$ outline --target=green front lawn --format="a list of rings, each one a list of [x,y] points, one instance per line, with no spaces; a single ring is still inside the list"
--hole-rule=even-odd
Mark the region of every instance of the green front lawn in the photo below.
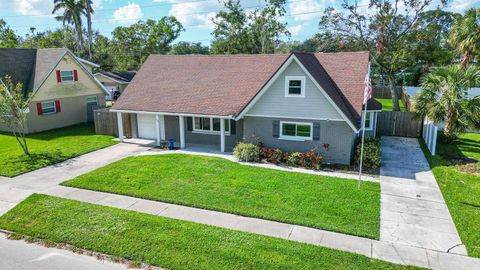
[[[382,104],[382,111],[392,111],[393,107],[393,103],[392,99],[388,98],[376,98],[374,99]],[[400,98],[399,101],[400,111],[405,111],[405,109],[403,101]]]
[[[271,237],[263,236],[145,214],[48,196],[34,194],[0,218],[0,228],[41,239],[68,244],[81,248],[131,260],[170,269],[417,269],[412,267],[398,265],[371,259],[364,256]]]
[[[11,133],[0,133],[0,144],[1,148],[0,163],[0,176],[6,176],[11,177],[49,165],[57,163],[76,156],[115,144],[112,136],[99,135],[95,135],[94,126],[89,124],[83,124],[74,126],[27,135],[27,144],[30,150],[31,156],[24,155],[22,150],[15,138]]]
[[[466,245],[469,256],[480,257],[480,163],[464,158],[467,157],[480,160],[480,134],[469,133],[461,136],[458,143],[450,144],[437,143],[437,155],[431,156],[424,143],[422,145],[423,149],[448,206],[457,229],[463,242]]]
[[[214,210],[302,225],[377,239],[379,238],[380,184],[369,182],[363,184],[361,190],[357,189],[357,181],[261,168],[243,165],[220,158],[179,154],[129,157],[66,182],[62,184],[68,186],[120,194]]]

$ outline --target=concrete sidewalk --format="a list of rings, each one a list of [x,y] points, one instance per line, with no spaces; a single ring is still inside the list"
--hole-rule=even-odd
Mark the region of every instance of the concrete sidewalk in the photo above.
[[[108,261],[101,261],[91,256],[77,254],[70,251],[60,249],[44,247],[36,244],[30,244],[23,241],[16,240],[14,241],[6,239],[4,234],[0,232],[0,269],[23,270],[47,270],[58,269],[81,270],[89,270],[93,269],[98,270],[110,270],[129,269],[126,265],[113,263]]]
[[[170,218],[188,221],[252,233],[286,239],[360,254],[373,258],[400,264],[413,265],[437,269],[480,269],[480,260],[460,255],[452,254],[396,243],[375,240],[301,226],[242,216],[220,212],[172,204],[107,193],[60,186],[56,186],[42,192],[44,194],[96,204],[145,213]]]
[[[466,248],[462,243],[441,192],[427,161],[416,138],[382,137],[381,146],[381,156],[382,162],[380,171],[381,177],[381,231],[380,240],[382,241],[402,244],[444,252],[455,253],[465,255],[467,254]]]

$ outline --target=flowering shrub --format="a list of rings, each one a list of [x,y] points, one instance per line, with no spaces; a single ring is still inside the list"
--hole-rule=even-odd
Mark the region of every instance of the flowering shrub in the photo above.
[[[261,155],[261,158],[266,160],[268,162],[275,164],[279,164],[283,162],[283,151],[277,148],[274,149],[266,147],[262,147],[260,151]]]
[[[241,142],[236,145],[234,149],[234,155],[239,161],[248,162],[259,162],[263,160],[276,165],[281,164],[285,164],[289,166],[302,167],[309,169],[319,169],[322,163],[322,156],[317,152],[317,148],[314,148],[307,152],[290,152],[292,153],[284,152],[278,148],[271,148],[263,146],[260,142],[252,143]]]

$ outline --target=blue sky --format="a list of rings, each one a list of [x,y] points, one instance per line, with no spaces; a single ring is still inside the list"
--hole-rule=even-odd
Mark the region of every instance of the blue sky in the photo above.
[[[157,19],[167,15],[173,15],[182,22],[186,29],[177,41],[192,41],[210,44],[212,26],[211,19],[222,6],[218,0],[93,0],[96,12],[94,16],[93,28],[108,36],[114,28],[121,25],[125,26],[134,23],[140,19]],[[0,15],[18,35],[25,35],[32,26],[41,31],[49,29],[54,29],[62,25],[50,15],[53,5],[53,0],[0,0]],[[287,16],[279,20],[285,20],[292,35],[291,40],[304,40],[317,32],[319,19],[324,9],[329,6],[337,6],[340,1],[328,0],[287,0]],[[457,12],[463,12],[470,7],[480,7],[480,0],[451,0],[447,9]],[[263,0],[241,0],[244,8],[253,8],[261,5]],[[364,6],[368,5],[369,0],[359,0],[359,5]],[[431,7],[435,7],[440,0],[435,0]]]

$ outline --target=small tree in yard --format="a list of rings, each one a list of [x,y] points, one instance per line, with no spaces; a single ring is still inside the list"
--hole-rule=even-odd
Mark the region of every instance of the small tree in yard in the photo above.
[[[477,129],[480,128],[480,96],[468,98],[468,90],[472,87],[480,85],[480,68],[471,65],[464,68],[458,65],[450,65],[452,66],[440,67],[435,69],[423,79],[421,84],[422,90],[414,99],[416,113],[420,116],[427,116],[435,122],[445,121],[444,132],[447,138],[451,140],[455,139],[457,134],[463,132],[469,128]]]
[[[10,76],[6,76],[4,80],[0,79],[0,122],[9,127],[20,145],[25,155],[29,155],[29,151],[26,139],[26,120],[28,112],[28,97],[26,98],[23,93],[23,87],[21,83],[14,84],[12,81]]]

